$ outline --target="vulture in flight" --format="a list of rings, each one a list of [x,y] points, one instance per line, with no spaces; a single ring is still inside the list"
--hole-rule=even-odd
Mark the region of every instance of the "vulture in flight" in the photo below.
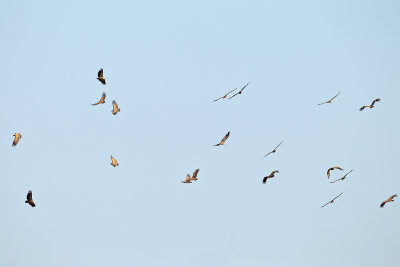
[[[111,161],[110,165],[112,165],[114,167],[119,166],[119,164],[115,158],[111,155]]]
[[[238,89],[236,88],[230,91],[226,94],[225,95],[214,100],[212,101],[215,102],[221,99],[225,99],[230,93]]]
[[[270,152],[263,156],[265,157],[272,153],[275,153],[277,148],[284,142],[282,140],[279,145],[278,145]]]
[[[340,94],[340,90],[339,93],[329,100],[325,102],[318,104],[319,105],[327,104],[328,103],[332,103],[332,101]]]
[[[264,185],[267,181],[267,179],[272,178],[274,177],[275,173],[279,173],[279,170],[276,170],[272,171],[270,175],[264,177],[263,179],[263,183]]]
[[[353,169],[347,173],[342,177],[334,181],[333,181],[329,183],[334,183],[340,180],[344,180],[348,174],[352,172],[353,170]]]
[[[394,201],[394,197],[398,197],[398,195],[396,194],[392,195],[386,200],[384,201],[380,204],[380,206],[382,209],[386,203]]]
[[[330,171],[335,170],[333,169],[338,169],[343,171],[343,169],[337,166],[333,167],[332,167],[328,169],[327,174],[328,180],[330,176]]]
[[[247,87],[249,83],[247,83],[240,91],[236,93],[228,99],[231,99],[237,95],[240,94],[242,94],[242,91]]]
[[[14,139],[12,145],[14,147],[18,144],[19,140],[23,137],[22,136],[20,133],[16,133],[12,136],[14,136]]]
[[[98,72],[98,76],[97,78],[101,83],[105,85],[106,83],[106,81],[103,75],[103,69],[101,68]]]
[[[322,206],[320,207],[322,208],[331,203],[334,203],[335,200],[343,194],[343,192],[341,193],[333,199]]]
[[[35,204],[32,198],[32,192],[33,191],[29,190],[27,196],[27,201],[26,199],[25,203],[28,203],[30,206],[35,207]]]
[[[378,97],[377,99],[373,100],[371,105],[365,105],[360,108],[360,111],[364,110],[366,107],[371,108],[371,109],[374,108],[374,104],[377,102],[381,101],[380,97],[379,99]]]
[[[97,102],[93,104],[90,105],[94,106],[100,104],[104,104],[105,103],[106,93],[104,92],[103,91],[101,99]]]
[[[115,115],[119,112],[120,112],[120,108],[119,108],[117,103],[114,99],[112,102],[113,107],[112,114]]]
[[[213,146],[217,146],[224,145],[226,140],[227,140],[230,134],[230,131],[228,131],[228,133],[224,136],[220,142],[221,143],[219,143]]]

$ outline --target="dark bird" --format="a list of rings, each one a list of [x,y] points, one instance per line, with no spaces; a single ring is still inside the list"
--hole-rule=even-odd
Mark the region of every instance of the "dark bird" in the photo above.
[[[371,105],[365,105],[360,108],[360,111],[364,110],[367,106],[368,107],[372,109],[373,107],[374,109],[374,105],[377,101],[378,102],[382,100],[380,98],[376,98],[378,99],[373,100]]]
[[[230,134],[230,130],[222,139],[223,140],[219,141],[221,142],[213,146],[218,146],[226,144],[225,143],[225,142],[229,136]]]
[[[394,201],[394,197],[398,197],[398,195],[396,194],[392,195],[386,200],[384,201],[380,204],[381,209],[383,206],[384,208],[384,206],[386,203]]]
[[[22,136],[20,133],[16,133],[12,136],[14,136],[14,139],[12,145],[14,147],[18,144],[19,140],[23,137]]]
[[[265,157],[272,153],[275,153],[277,148],[284,142],[282,141],[281,140],[280,144],[279,144],[270,152],[263,156]]]
[[[279,173],[279,170],[276,170],[272,171],[270,175],[264,177],[263,179],[263,183],[264,185],[267,181],[267,179],[272,178],[275,176],[275,173]]]
[[[119,164],[115,158],[111,155],[111,161],[110,165],[112,165],[114,167],[119,166]]]
[[[190,175],[191,174],[187,174],[186,179],[183,181],[180,182],[185,183],[193,183],[191,181],[192,179]]]
[[[335,200],[343,194],[343,192],[341,193],[333,199],[322,206],[320,207],[322,208],[331,203],[334,203]]]
[[[105,103],[106,93],[104,92],[103,91],[101,99],[96,103],[90,105],[92,105],[95,106],[93,105],[104,104]]]
[[[193,173],[192,177],[190,179],[194,181],[197,181],[198,180],[197,175],[199,171],[199,169],[196,169]]]
[[[35,207],[35,204],[32,198],[32,192],[33,191],[29,190],[27,196],[27,201],[26,199],[25,203],[28,203],[30,206]]]
[[[353,171],[353,169],[347,173],[342,177],[334,181],[330,182],[331,183],[335,183],[336,181],[343,180],[345,179],[347,175]]]
[[[212,101],[215,102],[221,99],[225,99],[230,93],[238,89],[236,88],[230,91],[226,94],[225,95],[214,100]]]
[[[332,101],[340,94],[340,90],[339,93],[329,100],[325,102],[319,104],[317,105],[322,105],[328,103],[332,103]]]
[[[117,103],[114,99],[112,102],[113,107],[112,114],[115,115],[119,112],[120,112],[120,108],[119,108]]]
[[[105,85],[106,83],[106,81],[103,75],[103,69],[101,68],[98,72],[98,76],[97,78],[101,83]]]
[[[343,171],[343,169],[339,167],[335,166],[337,167],[332,167],[328,169],[327,174],[328,180],[330,176],[330,171],[335,170],[333,169],[338,169]]]
[[[231,99],[235,96],[239,94],[242,94],[242,91],[247,87],[249,83],[247,83],[240,91],[234,94],[234,95],[229,98],[230,99]]]

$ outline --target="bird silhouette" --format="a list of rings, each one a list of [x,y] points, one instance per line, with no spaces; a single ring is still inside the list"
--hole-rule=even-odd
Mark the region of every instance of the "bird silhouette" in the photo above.
[[[359,110],[361,111],[365,109],[367,107],[371,109],[374,108],[374,104],[377,102],[382,101],[380,100],[382,99],[378,98],[374,100],[373,100],[371,104],[372,105],[366,105],[362,106]]]
[[[111,155],[111,161],[110,165],[112,165],[114,167],[119,166],[119,164],[115,158]]]
[[[318,104],[319,105],[327,104],[328,103],[332,103],[332,101],[340,94],[340,90],[339,93],[329,100],[325,102]]]
[[[97,102],[93,104],[90,105],[94,106],[100,104],[104,104],[105,103],[106,93],[104,92],[103,91],[101,99]]]
[[[263,184],[265,184],[269,178],[273,178],[275,175],[275,173],[279,173],[279,170],[275,170],[273,171],[272,171],[270,175],[264,177],[263,180]]]
[[[383,208],[385,204],[389,202],[393,202],[394,201],[394,197],[398,197],[398,195],[396,194],[392,195],[386,200],[384,201],[380,204],[381,209],[382,208]]]
[[[106,81],[103,75],[103,69],[101,68],[98,72],[98,76],[97,78],[101,83],[105,85],[106,83]]]
[[[343,192],[341,193],[333,199],[322,206],[320,207],[322,208],[331,203],[334,203],[335,200],[343,194]]]
[[[334,170],[335,169],[342,170],[343,172],[343,169],[337,166],[333,167],[332,167],[328,169],[327,174],[328,180],[330,176],[330,171]]]
[[[218,146],[226,144],[225,143],[225,142],[229,136],[230,134],[230,130],[222,139],[223,140],[219,141],[221,142],[213,146]]]
[[[348,174],[352,172],[353,170],[353,169],[347,173],[342,177],[334,181],[333,181],[329,183],[334,183],[340,180],[344,180]]]
[[[27,196],[27,200],[24,202],[27,203],[31,206],[34,207],[36,206],[32,198],[32,192],[33,191],[29,190]]]
[[[120,108],[119,108],[117,103],[114,99],[112,102],[113,107],[112,114],[115,115],[119,112],[120,112]]]
[[[284,142],[282,140],[273,150],[265,155],[263,156],[265,157],[272,153],[275,153],[277,148]]]

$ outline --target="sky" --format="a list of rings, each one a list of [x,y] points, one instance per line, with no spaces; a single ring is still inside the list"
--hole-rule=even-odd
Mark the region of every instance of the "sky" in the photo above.
[[[393,194],[400,193],[400,181],[397,173],[400,129],[399,123],[400,5],[398,1],[39,1],[4,1],[0,10],[0,66],[3,107],[0,137],[1,154],[0,205],[0,266],[18,267],[143,266],[243,266],[356,267],[395,266],[399,260],[397,248],[400,235],[400,198],[380,209],[379,204]],[[243,87],[249,81],[249,86],[239,95],[230,100],[211,101],[234,89]],[[199,167],[198,181],[186,185],[180,181]],[[28,190],[32,190],[36,207],[32,208],[24,202]],[[383,99],[372,109],[358,110],[376,98]],[[328,181],[325,171],[332,166],[341,166],[345,171],[333,171]],[[14,132],[22,133],[22,138],[16,147],[11,146]],[[112,100],[116,100],[121,110],[116,116],[111,115]],[[105,86],[96,80],[99,68],[104,68]],[[224,146],[214,147],[229,130],[231,135]],[[273,170],[280,171],[263,185],[262,179]],[[104,92],[108,93],[105,104],[94,106]],[[320,207],[341,192],[343,196],[324,208]],[[354,168],[344,181],[329,183]],[[340,92],[332,104],[317,105]],[[110,165],[110,154],[121,164],[115,168]],[[262,157],[282,141],[276,153]]]

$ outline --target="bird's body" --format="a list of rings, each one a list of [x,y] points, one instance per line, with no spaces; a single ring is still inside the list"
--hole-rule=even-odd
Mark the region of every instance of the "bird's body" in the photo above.
[[[342,170],[343,172],[343,169],[337,166],[333,167],[332,167],[328,169],[327,174],[328,180],[330,176],[330,171],[334,170],[335,169]]]
[[[220,142],[221,143],[219,143],[213,146],[217,146],[224,145],[230,134],[230,131],[228,131],[228,133],[224,136]]]
[[[320,207],[322,208],[329,204],[334,203],[335,200],[343,194],[343,192],[341,193],[333,199],[322,206]]]
[[[184,183],[192,183],[192,179],[190,175],[191,174],[187,174],[186,179],[183,181],[180,182]]]
[[[272,153],[275,153],[277,148],[284,142],[282,141],[281,140],[280,144],[279,144],[270,152],[263,156],[265,157]]]
[[[101,83],[105,85],[106,83],[106,81],[103,75],[103,69],[101,68],[98,72],[98,76],[97,78]]]
[[[113,107],[112,114],[115,115],[119,112],[120,112],[120,108],[119,108],[117,103],[114,99],[112,102]]]
[[[234,94],[234,95],[229,98],[230,99],[231,99],[237,95],[240,94],[242,94],[243,90],[247,87],[249,83],[247,83],[240,91]]]
[[[332,101],[340,94],[340,90],[337,95],[336,95],[332,98],[329,100],[325,102],[323,102],[317,105],[324,105],[322,104],[332,103]]]
[[[31,206],[34,207],[36,206],[33,200],[32,196],[32,192],[33,191],[29,190],[27,196],[27,200],[24,202],[27,203]]]
[[[218,101],[218,100],[227,98],[228,95],[232,92],[238,89],[236,88],[230,91],[226,94],[225,95],[214,100],[212,101],[214,102]]]
[[[344,180],[348,174],[352,172],[353,170],[353,169],[347,173],[342,177],[334,181],[333,181],[329,183],[334,183],[340,180]]]
[[[273,171],[272,171],[270,175],[264,177],[263,180],[263,184],[265,184],[269,178],[273,178],[275,174],[275,173],[279,173],[279,170],[275,170]]]
[[[93,104],[90,104],[94,106],[100,104],[104,104],[105,103],[106,93],[104,92],[103,91],[101,99],[97,102]]]
[[[396,194],[392,195],[386,200],[384,201],[380,204],[381,209],[383,207],[384,207],[385,204],[389,202],[393,202],[394,201],[394,197],[398,197],[398,195]]]
[[[371,104],[372,105],[366,105],[362,106],[359,110],[361,111],[365,109],[367,107],[371,109],[374,108],[374,104],[377,102],[382,101],[380,100],[382,99],[378,98],[374,100],[373,100]]]
[[[119,164],[115,158],[111,155],[111,161],[110,165],[112,165],[114,167],[119,166]]]
[[[16,133],[12,136],[14,136],[14,139],[12,145],[14,147],[18,144],[19,140],[23,137],[22,136],[20,133]]]

